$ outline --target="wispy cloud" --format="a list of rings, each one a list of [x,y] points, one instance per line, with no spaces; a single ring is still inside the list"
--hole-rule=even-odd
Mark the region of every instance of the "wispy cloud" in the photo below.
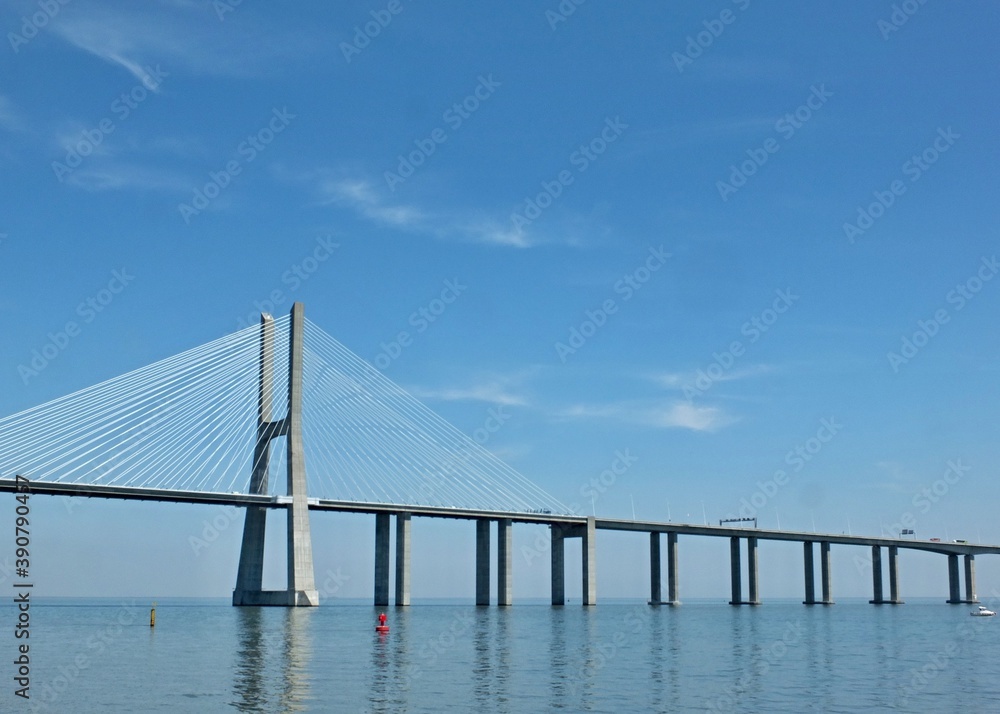
[[[526,369],[507,374],[490,374],[463,386],[452,386],[437,388],[417,387],[409,389],[410,393],[417,398],[447,401],[477,401],[506,406],[532,406],[525,383],[539,373],[540,367],[530,367]]]
[[[538,234],[531,234],[482,210],[456,209],[431,209],[392,200],[371,181],[331,169],[319,169],[302,172],[294,172],[279,168],[275,170],[279,178],[306,184],[315,195],[321,205],[336,206],[353,212],[365,220],[409,233],[444,241],[467,242],[518,248],[527,248],[554,242],[569,245],[578,244],[574,239],[554,239],[550,236],[542,237]]]
[[[655,404],[633,401],[597,405],[591,404],[581,404],[572,406],[557,413],[557,418],[588,420],[611,420],[660,429],[685,429],[702,432],[712,432],[734,423],[737,419],[720,408],[707,406],[698,406],[682,401]]]
[[[67,183],[92,192],[116,190],[149,190],[180,191],[190,189],[190,180],[178,173],[157,168],[112,162],[103,162],[98,166],[89,166],[78,169],[66,177]]]
[[[0,128],[10,132],[24,131],[26,124],[20,114],[20,113],[9,99],[0,94]]]
[[[751,378],[774,372],[776,368],[772,365],[760,364],[747,366],[740,369],[732,369],[724,372],[720,375],[706,375],[705,369],[688,372],[668,372],[651,375],[650,379],[660,386],[670,389],[682,390],[686,388],[697,388],[698,379],[707,379],[711,383],[735,381]]]
[[[74,11],[62,13],[52,22],[52,31],[66,42],[111,64],[119,66],[145,83],[147,76],[146,66],[162,62],[170,68],[183,68],[198,74],[233,76],[249,76],[268,71],[276,56],[305,53],[313,44],[307,36],[276,38],[273,28],[253,27],[249,22],[251,13],[243,13],[242,33],[232,22],[226,26],[226,32],[220,32],[215,12],[210,3],[200,4],[171,0],[158,2],[130,3],[91,2],[74,7]]]
[[[496,382],[462,387],[440,388],[429,388],[417,387],[408,390],[415,398],[448,401],[477,401],[506,406],[527,406],[529,402],[526,397],[513,391],[509,387]]]

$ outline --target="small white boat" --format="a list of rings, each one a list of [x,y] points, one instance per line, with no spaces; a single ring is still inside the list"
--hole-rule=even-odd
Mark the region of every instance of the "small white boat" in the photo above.
[[[982,616],[986,617],[991,616],[995,616],[996,612],[990,610],[983,606],[979,606],[978,610],[970,613],[971,616]]]

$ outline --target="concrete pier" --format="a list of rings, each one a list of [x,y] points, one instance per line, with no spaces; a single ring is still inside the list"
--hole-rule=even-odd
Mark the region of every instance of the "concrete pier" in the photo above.
[[[948,558],[949,584],[949,598],[947,602],[953,604],[960,604],[964,603],[971,604],[978,603],[975,587],[975,577],[974,556],[970,554],[964,555],[965,595],[962,599],[958,555],[949,553]]]
[[[757,553],[758,539],[754,536],[747,536],[748,564],[748,600],[742,600],[742,591],[741,572],[742,571],[740,537],[731,535],[730,540],[731,574],[731,598],[729,605],[760,605],[758,585],[758,566]]]
[[[974,555],[967,554],[964,556],[965,576],[965,589],[966,598],[965,602],[970,603],[979,603],[976,593],[975,578],[975,568]]]
[[[659,532],[650,532],[650,592],[649,605],[661,605],[661,567],[660,536]]]
[[[898,576],[898,546],[888,545],[889,563],[890,604],[898,605],[903,603],[899,595]]]
[[[586,525],[581,531],[582,543],[582,605],[587,606],[596,605],[597,598],[596,591],[597,578],[596,571],[596,518],[588,517]]]
[[[813,545],[813,541],[807,541],[803,543],[804,557],[804,586],[805,594],[803,604],[810,605],[816,604],[815,595],[814,570]]]
[[[561,606],[565,604],[565,560],[564,531],[562,526],[558,524],[551,524],[550,528],[551,582],[551,599],[552,605]]]
[[[565,605],[565,539],[571,537],[580,537],[582,541],[581,553],[582,559],[582,590],[581,601],[584,606],[596,605],[596,518],[588,517],[586,523],[566,526],[554,523],[550,525],[551,579],[552,605]]]
[[[376,517],[375,530],[375,570],[374,593],[374,606],[379,607],[389,606],[390,573],[390,513],[377,513]]]
[[[872,604],[884,604],[881,558],[881,547],[873,544],[872,549],[872,566],[873,588],[873,599],[869,601]]]
[[[253,469],[248,494],[266,495],[268,491],[268,471],[271,450],[270,443],[273,430],[272,409],[273,368],[274,358],[274,322],[271,315],[264,313],[261,317],[258,386],[258,405],[257,438],[254,449]],[[259,506],[248,506],[246,511],[236,585],[233,595],[233,605],[249,604],[262,590],[263,565],[267,510]]]
[[[679,597],[678,562],[678,544],[676,532],[667,532],[668,581],[667,604],[674,606],[680,605]]]
[[[508,519],[498,519],[497,524],[497,602],[498,606],[512,606],[512,521]]]
[[[282,436],[286,436],[286,455],[287,493],[291,501],[286,507],[287,529],[287,588],[283,591],[262,591],[262,580],[266,513],[261,513],[258,507],[248,507],[236,587],[233,594],[233,605],[318,606],[319,596],[315,584],[308,502],[306,470],[302,437],[302,413],[304,305],[297,301],[292,307],[289,324],[288,411],[284,419],[275,422],[270,419],[271,401],[269,396],[273,379],[273,321],[269,315],[262,314],[258,389],[258,427],[254,465],[249,492],[257,495],[266,494],[270,440]]]
[[[397,606],[410,606],[410,539],[411,513],[396,513],[396,539],[395,588],[395,604]]]
[[[288,509],[287,540],[288,597],[290,605],[318,606],[319,598],[315,583],[309,515],[306,471],[302,435],[302,408],[304,307],[301,302],[295,302],[291,310],[289,333],[289,363],[288,396],[289,400],[286,454],[287,458],[287,491],[293,500]]]
[[[489,606],[490,602],[490,521],[486,519],[476,519],[476,606]]]
[[[831,544],[826,540],[821,543],[821,579],[822,601],[822,605],[830,605],[834,604],[832,597],[832,585],[830,561],[830,548]]]
[[[752,536],[747,538],[748,564],[748,600],[746,604],[755,605],[760,605],[758,585],[758,539]]]
[[[742,605],[741,565],[740,544],[740,537],[732,536],[730,540],[731,574],[731,599],[729,604],[734,605]]]

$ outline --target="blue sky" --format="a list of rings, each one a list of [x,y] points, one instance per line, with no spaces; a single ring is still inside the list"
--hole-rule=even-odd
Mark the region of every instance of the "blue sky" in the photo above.
[[[998,314],[996,41],[1000,12],[993,3],[849,3],[686,2],[445,4],[398,2],[301,3],[292,11],[252,2],[173,0],[151,4],[0,2],[5,43],[0,52],[0,321],[0,413],[11,414],[204,343],[302,300],[311,319],[470,435],[499,408],[508,417],[486,446],[559,499],[600,515],[709,522],[752,509],[762,526],[876,534],[909,516],[920,536],[999,543],[997,472]],[[240,526],[226,528],[208,552],[193,553],[188,539],[217,514],[196,507],[36,500],[39,577],[50,594],[228,595],[235,579]],[[415,523],[413,596],[472,595],[472,524]],[[314,517],[318,574],[342,572],[340,595],[369,596],[373,529],[369,518]],[[607,535],[599,545],[599,594],[643,597],[646,591],[646,540]],[[727,597],[725,542],[682,541],[683,596]],[[798,550],[763,546],[763,597],[800,595]],[[904,555],[903,594],[944,596],[948,587],[943,557]],[[871,576],[835,548],[835,593],[865,596]],[[547,560],[515,562],[516,596],[546,596]],[[1000,586],[1000,564],[979,559],[980,592]],[[600,476],[626,451],[634,460],[622,474]],[[530,547],[535,530],[515,531],[516,548]],[[280,560],[267,577],[280,583]]]

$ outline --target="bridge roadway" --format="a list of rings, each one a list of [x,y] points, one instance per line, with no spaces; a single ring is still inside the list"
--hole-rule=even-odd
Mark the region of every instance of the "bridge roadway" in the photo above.
[[[408,543],[399,543],[400,537],[408,539],[410,516],[477,520],[477,604],[489,604],[489,522],[498,522],[498,546],[499,591],[499,604],[510,604],[510,523],[549,525],[552,535],[550,547],[553,567],[553,605],[564,601],[562,542],[567,537],[583,537],[584,604],[596,603],[596,579],[593,542],[596,529],[650,533],[651,575],[651,604],[659,604],[659,536],[667,533],[669,594],[665,604],[679,604],[676,588],[676,535],[730,537],[733,605],[758,604],[756,542],[763,540],[803,542],[804,548],[806,604],[830,604],[829,545],[834,544],[871,547],[873,570],[873,604],[900,604],[897,582],[897,549],[923,550],[948,556],[950,595],[948,602],[976,602],[973,556],[981,554],[1000,554],[1000,545],[993,545],[767,529],[603,518],[545,513],[514,513],[472,509],[357,502],[308,498],[309,510],[376,514],[376,604],[387,604],[389,516],[397,516],[397,554],[409,551]],[[118,486],[30,481],[31,494],[172,502],[287,509],[292,498],[284,496],[141,488]],[[823,600],[816,600],[813,591],[812,544],[821,544]],[[408,604],[409,563],[397,564],[397,604]],[[747,540],[750,599],[742,600],[740,540]],[[882,598],[881,550],[889,549],[890,600]],[[958,555],[965,556],[966,598],[959,596]],[[16,492],[16,481],[0,478],[0,492]],[[378,597],[381,578],[385,597]],[[399,580],[405,581],[401,592]]]

